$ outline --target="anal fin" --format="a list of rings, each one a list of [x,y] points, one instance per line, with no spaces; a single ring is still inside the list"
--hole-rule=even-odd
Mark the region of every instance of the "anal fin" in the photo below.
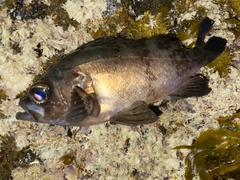
[[[174,100],[191,97],[200,97],[208,94],[211,90],[211,88],[209,88],[208,83],[209,80],[204,76],[200,74],[197,74],[193,76],[174,92],[168,95],[164,100]]]
[[[112,122],[128,125],[134,125],[149,124],[154,122],[158,120],[158,116],[162,113],[161,112],[159,109],[155,109],[158,107],[148,106],[145,102],[141,101],[139,101],[134,103],[133,103],[131,107],[125,109],[115,114],[110,120]]]

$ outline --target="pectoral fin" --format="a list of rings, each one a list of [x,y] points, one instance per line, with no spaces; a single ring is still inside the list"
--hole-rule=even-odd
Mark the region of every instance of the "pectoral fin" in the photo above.
[[[76,86],[73,90],[71,98],[71,105],[68,111],[66,118],[66,119],[70,126],[71,125],[79,124],[79,122],[83,120],[90,115],[93,116],[98,116],[98,115],[100,111],[100,106],[94,94],[86,94],[80,87]]]
[[[209,88],[208,83],[209,80],[207,78],[200,74],[197,74],[193,76],[187,81],[179,88],[174,92],[170,94],[165,98],[163,99],[168,100],[175,100],[190,97],[200,97],[208,94],[211,90],[211,88]]]
[[[148,106],[145,102],[141,101],[140,101],[133,103],[131,107],[125,109],[115,114],[110,120],[112,122],[114,122],[127,125],[132,125],[149,124],[154,122],[158,120],[158,116],[162,113],[161,112],[157,107],[153,106],[154,105]]]

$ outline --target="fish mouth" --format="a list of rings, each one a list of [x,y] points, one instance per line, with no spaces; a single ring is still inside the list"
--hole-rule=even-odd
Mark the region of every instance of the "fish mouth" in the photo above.
[[[26,112],[17,112],[16,117],[17,120],[21,120],[34,121],[34,120],[33,116],[32,116]]]
[[[36,120],[29,111],[27,107],[24,102],[20,101],[19,104],[24,110],[26,112],[17,112],[16,117],[17,120],[23,120],[32,121],[36,122]]]

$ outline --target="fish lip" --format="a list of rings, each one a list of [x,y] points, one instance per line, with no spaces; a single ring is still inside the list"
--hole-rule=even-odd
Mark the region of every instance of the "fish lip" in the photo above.
[[[37,121],[35,119],[28,110],[24,103],[21,101],[20,100],[19,104],[24,110],[26,112],[17,112],[16,117],[16,119],[20,120],[35,121]]]
[[[28,113],[26,112],[17,112],[16,117],[17,120],[23,120],[34,121],[33,117]]]

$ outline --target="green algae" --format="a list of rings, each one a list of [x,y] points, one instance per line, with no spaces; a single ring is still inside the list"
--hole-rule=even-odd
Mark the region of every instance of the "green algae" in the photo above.
[[[240,20],[237,20],[239,19],[232,17],[234,18],[230,18],[223,21],[225,22],[232,25],[231,27],[228,27],[229,30],[233,32],[236,37],[239,37],[240,35]]]
[[[238,110],[233,115],[225,117],[220,117],[216,119],[220,125],[220,129],[211,129],[204,132],[198,137],[192,145],[188,146],[185,145],[176,147],[175,149],[179,149],[184,148],[190,149],[190,152],[187,156],[185,160],[186,167],[185,176],[186,179],[189,180],[193,179],[198,174],[200,178],[205,180],[209,179],[220,180],[232,178],[235,179],[240,179],[240,125],[233,119],[240,118],[240,111]]]
[[[18,167],[25,168],[29,167],[31,162],[33,162],[36,158],[36,156],[29,147],[25,147],[19,151],[16,145],[15,139],[11,136],[6,135],[4,136],[0,136],[1,143],[0,144],[0,180],[11,179],[13,179],[11,175],[11,171],[16,168]]]
[[[224,5],[226,9],[227,7],[227,11],[231,13],[232,11],[232,10],[236,12],[239,18],[240,14],[240,1],[238,0],[231,0],[227,1],[223,0],[214,0],[214,1],[223,7]]]
[[[212,62],[208,65],[209,68],[213,68],[214,70],[214,72],[218,72],[221,78],[222,77],[227,77],[230,70],[229,69],[230,65],[231,67],[233,55],[231,55],[231,53],[228,49],[224,51],[222,52],[224,53],[222,53]]]
[[[238,0],[231,0],[230,2],[233,8],[236,10],[238,17],[240,16],[240,1]]]
[[[179,38],[182,42],[189,39],[195,39],[197,36],[198,32],[201,22],[202,21],[196,20],[185,20],[183,21],[181,26],[177,32],[177,34]],[[193,48],[195,46],[196,42],[196,41],[195,41],[190,44],[186,46],[189,48]]]
[[[7,98],[6,92],[0,89],[0,105],[4,100],[8,99]],[[0,79],[1,81],[1,77]]]
[[[50,0],[50,4],[51,4],[47,9],[46,11],[48,15],[52,15],[51,16],[54,21],[56,25],[63,27],[63,30],[67,30],[70,25],[71,25],[77,29],[79,28],[79,23],[75,20],[72,17],[71,19],[65,9],[62,8],[62,5],[68,0]]]
[[[114,16],[110,16],[106,17],[104,22],[96,32],[92,32],[90,26],[89,27],[88,32],[91,33],[93,38],[97,38],[105,36],[123,36],[132,39],[139,39],[144,37],[148,37],[148,38],[158,34],[164,34],[170,31],[170,26],[165,19],[165,16],[170,9],[170,8],[166,6],[161,6],[163,7],[159,8],[159,12],[157,15],[153,16],[150,15],[149,11],[145,12],[142,18],[138,20],[135,20],[129,13],[126,8],[119,8]]]
[[[236,37],[239,37],[240,33],[240,18],[239,20],[240,14],[240,1],[238,0],[231,0],[227,1],[221,0],[215,0],[215,2],[219,4],[222,8],[223,10],[228,12],[230,16],[229,18],[222,20],[225,22],[233,26],[228,26],[228,29],[233,32]]]
[[[64,165],[70,165],[75,161],[76,157],[75,158],[75,153],[71,152],[71,153],[66,154],[61,157],[60,160],[61,161],[62,161]]]
[[[187,12],[189,12],[189,8],[193,6],[193,4],[197,1],[195,0],[180,0],[182,1],[175,0],[174,3],[175,9],[174,7],[175,14],[183,14]],[[200,6],[199,8],[198,6],[195,16],[196,18],[201,18],[206,16],[205,11],[206,8],[204,6]],[[202,19],[198,19],[200,20]]]
[[[0,109],[2,107],[1,103],[5,100],[7,99],[7,97],[6,92],[0,89]],[[7,116],[3,114],[1,110],[0,111],[0,119],[3,119],[7,117]],[[1,81],[1,77],[0,79]]]
[[[159,9],[164,8],[162,7],[167,7],[171,8],[172,6],[172,2],[175,0],[159,0],[155,1],[143,0],[139,1],[125,0],[121,0],[121,4],[128,10],[130,16],[134,18],[139,17],[137,16],[142,15],[146,12],[149,11],[149,13],[153,15],[157,15],[159,13]]]
[[[79,23],[75,20],[74,19],[69,17],[67,12],[66,11],[62,6],[67,0],[49,0],[49,5],[45,4],[42,2],[35,0],[28,4],[24,3],[24,1],[12,0],[8,1],[4,1],[3,7],[9,8],[8,9],[8,14],[10,15],[11,19],[16,20],[18,15],[22,20],[37,19],[35,18],[43,19],[47,16],[50,16],[57,26],[61,26],[64,30],[67,30],[70,25],[71,25],[77,29],[79,27]]]

